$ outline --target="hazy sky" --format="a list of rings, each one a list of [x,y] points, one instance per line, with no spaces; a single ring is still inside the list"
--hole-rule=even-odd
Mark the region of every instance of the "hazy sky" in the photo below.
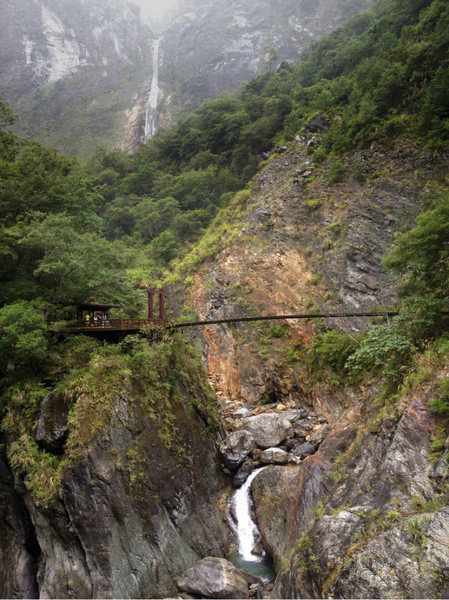
[[[157,19],[159,18],[176,4],[176,0],[132,0],[134,3],[139,5],[141,9],[142,16]]]

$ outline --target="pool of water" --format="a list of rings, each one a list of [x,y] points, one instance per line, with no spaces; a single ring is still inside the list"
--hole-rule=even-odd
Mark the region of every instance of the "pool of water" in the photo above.
[[[272,582],[275,578],[275,574],[273,562],[267,555],[260,557],[256,560],[249,561],[242,558],[238,552],[233,552],[227,559],[234,564],[234,566],[247,572],[254,576],[261,577],[264,583]]]

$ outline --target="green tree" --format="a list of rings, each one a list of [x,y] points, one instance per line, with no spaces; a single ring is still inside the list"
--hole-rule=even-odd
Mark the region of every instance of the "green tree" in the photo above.
[[[38,372],[43,362],[47,359],[48,349],[47,326],[45,317],[42,311],[42,307],[36,302],[30,302],[19,300],[0,309],[0,350],[2,357],[0,372],[4,376],[19,368],[24,367]]]
[[[444,302],[449,298],[449,193],[435,200],[433,207],[419,215],[416,220],[416,226],[408,232],[398,238],[390,255],[384,260],[384,264],[395,272],[404,273],[406,278],[402,288],[402,295],[414,295],[431,296]]]

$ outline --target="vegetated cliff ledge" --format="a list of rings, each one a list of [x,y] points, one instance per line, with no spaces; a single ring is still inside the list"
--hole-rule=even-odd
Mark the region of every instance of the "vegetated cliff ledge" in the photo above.
[[[2,462],[0,486],[2,512],[0,546],[0,593],[2,597],[103,598],[163,597],[176,591],[176,580],[201,557],[208,555],[222,556],[227,552],[230,532],[221,508],[222,494],[226,484],[216,462],[214,441],[218,425],[214,398],[191,344],[176,340],[150,345],[138,340],[127,340],[128,355],[112,347],[106,350],[110,357],[91,355],[90,366],[84,363],[75,378],[46,397],[32,419],[22,417],[17,406],[12,405],[7,416],[5,441],[13,476]],[[73,353],[84,354],[93,342],[79,338],[71,343]],[[30,400],[22,396],[22,408]]]

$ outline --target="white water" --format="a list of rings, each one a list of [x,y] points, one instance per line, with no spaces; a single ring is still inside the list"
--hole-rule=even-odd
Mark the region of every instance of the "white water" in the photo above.
[[[236,532],[238,540],[238,551],[240,556],[244,561],[251,562],[262,562],[263,558],[253,553],[253,549],[259,540],[260,536],[258,529],[251,517],[251,510],[250,487],[253,480],[264,467],[254,470],[244,484],[236,491],[231,500],[230,505],[232,515],[234,518],[233,526]]]
[[[158,39],[153,42],[153,72],[151,86],[147,106],[146,113],[144,137],[145,142],[154,136],[157,130],[157,108],[159,93],[158,79],[159,69],[159,50],[160,40]]]

